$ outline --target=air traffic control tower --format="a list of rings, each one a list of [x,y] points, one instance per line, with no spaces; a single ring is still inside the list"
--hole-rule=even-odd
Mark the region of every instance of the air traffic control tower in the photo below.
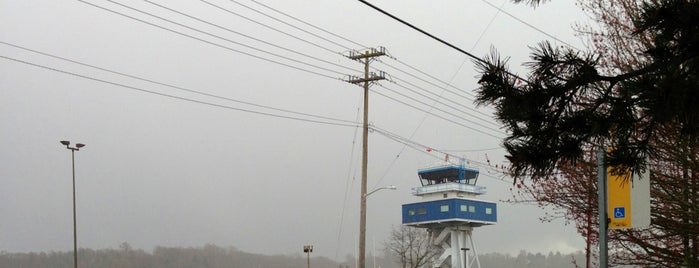
[[[430,242],[439,250],[432,263],[434,268],[462,268],[481,267],[472,234],[476,227],[497,224],[497,208],[496,203],[478,199],[479,196],[486,193],[485,187],[476,185],[480,171],[459,165],[446,165],[418,170],[418,175],[422,186],[413,188],[412,195],[423,197],[421,202],[406,204],[402,205],[402,225],[428,229]]]

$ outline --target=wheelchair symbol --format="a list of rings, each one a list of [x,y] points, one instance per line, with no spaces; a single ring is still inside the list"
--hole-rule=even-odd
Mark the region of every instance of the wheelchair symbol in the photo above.
[[[625,218],[625,207],[617,207],[615,208],[614,209],[614,218]]]

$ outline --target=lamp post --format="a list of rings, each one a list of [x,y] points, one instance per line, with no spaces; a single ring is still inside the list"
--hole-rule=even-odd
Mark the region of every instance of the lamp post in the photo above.
[[[75,151],[80,151],[78,150],[86,145],[80,143],[76,143],[74,148],[70,146],[70,141],[60,141],[61,144],[65,145],[67,149],[71,150],[72,164],[72,178],[73,200],[73,219],[74,249],[74,268],[78,268],[77,261],[77,238],[76,217],[76,202],[75,179],[75,161],[74,157]]]
[[[360,256],[358,266],[361,268],[365,267],[365,257],[364,259],[366,247],[365,243],[366,235],[366,216],[365,212],[360,218],[360,253],[359,251]],[[394,185],[379,187],[363,195],[362,196],[362,203],[366,205],[366,200],[368,196],[380,190],[387,189],[391,190],[395,190],[398,188]]]
[[[312,253],[313,249],[313,245],[304,245],[303,248],[303,252],[306,253],[307,253],[307,268],[310,268],[310,253]]]

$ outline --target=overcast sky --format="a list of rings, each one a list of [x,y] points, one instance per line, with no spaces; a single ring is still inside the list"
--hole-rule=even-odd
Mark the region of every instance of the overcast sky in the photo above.
[[[362,88],[342,81],[349,75],[362,75],[362,64],[343,57],[350,49],[384,46],[393,58],[383,57],[371,66],[386,72],[391,80],[372,86],[370,96],[370,123],[380,129],[369,136],[369,189],[396,184],[398,191],[378,191],[368,199],[368,248],[380,249],[392,226],[400,225],[400,204],[417,201],[410,188],[420,186],[415,171],[444,160],[443,150],[466,158],[470,166],[481,169],[479,184],[489,188],[483,199],[495,201],[510,199],[511,180],[495,177],[483,163],[502,164],[504,151],[499,147],[505,134],[493,120],[491,107],[474,107],[473,96],[478,78],[471,59],[357,2],[348,0],[299,1],[260,1],[238,0],[175,1],[153,0],[171,11],[143,1],[84,0],[128,17],[78,1],[40,1],[0,0],[0,141],[0,251],[14,252],[72,250],[71,155],[58,141],[63,140],[87,144],[76,155],[78,247],[113,248],[124,242],[149,251],[156,246],[200,246],[210,243],[263,254],[298,254],[304,244],[315,244],[314,254],[341,260],[357,251],[361,137],[358,127]],[[529,47],[545,39],[564,45],[497,10],[493,5],[577,48],[585,47],[571,28],[574,23],[584,23],[586,18],[571,1],[554,1],[535,9],[501,0],[474,1],[372,1],[370,2],[478,56],[485,56],[493,46],[510,59],[515,71],[525,73],[520,63],[528,60]],[[515,253],[522,249],[534,252],[582,250],[583,242],[572,227],[560,221],[540,223],[543,211],[536,207],[499,202],[498,225],[479,228],[474,234],[479,252]],[[280,11],[309,24],[302,23],[273,10]],[[139,10],[171,21],[162,21]],[[406,147],[404,138],[416,143]]]

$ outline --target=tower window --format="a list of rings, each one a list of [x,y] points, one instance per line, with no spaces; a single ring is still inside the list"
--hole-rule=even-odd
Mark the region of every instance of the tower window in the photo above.
[[[447,204],[443,205],[441,205],[440,208],[440,212],[448,212],[449,210],[449,205]]]

